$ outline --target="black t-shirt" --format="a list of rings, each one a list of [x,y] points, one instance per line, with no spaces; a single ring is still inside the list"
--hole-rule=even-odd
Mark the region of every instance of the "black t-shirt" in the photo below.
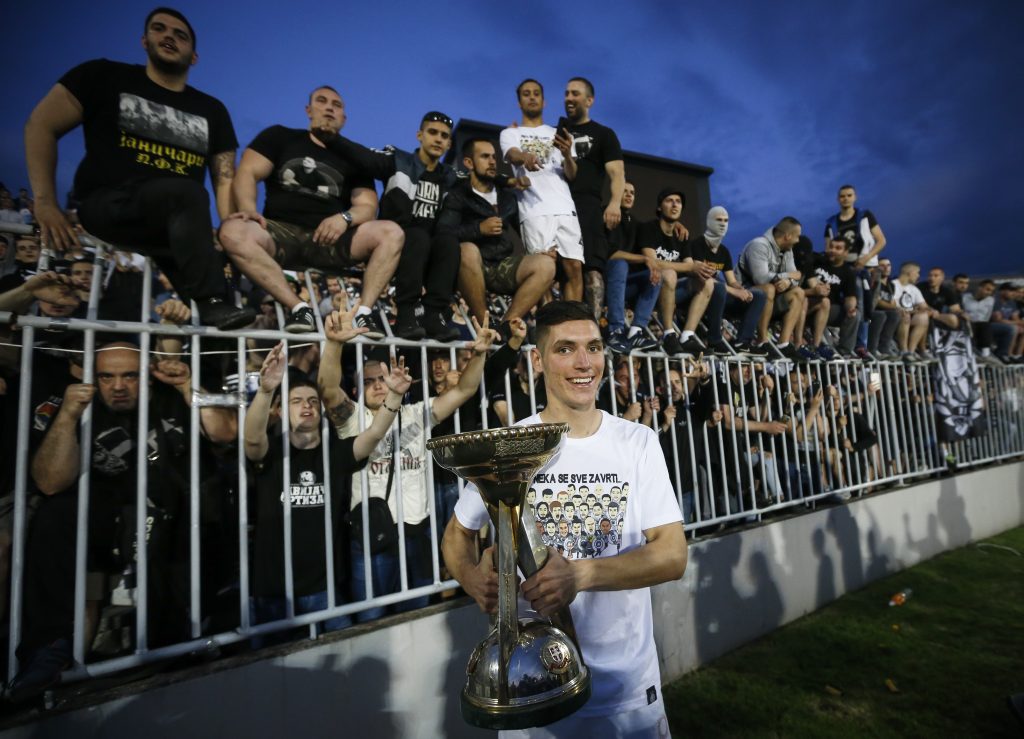
[[[290,446],[290,486],[294,595],[308,595],[326,590],[325,484],[322,447],[301,450]],[[257,513],[254,542],[254,594],[260,596],[284,596],[284,509],[282,489],[283,471],[282,439],[279,434],[270,438],[268,453],[264,459],[256,463]],[[335,574],[339,580],[347,575],[348,527],[342,521],[350,506],[350,480],[352,473],[362,468],[367,460],[356,462],[353,447],[356,436],[343,439],[330,438],[330,490],[333,522]]]
[[[511,400],[514,422],[518,422],[533,414],[529,393],[524,391],[516,375],[512,374],[510,378]],[[499,418],[493,410],[494,403],[498,401],[507,401],[504,382],[501,382],[494,387],[493,391],[488,393],[491,408],[490,413],[492,423],[497,426],[508,426],[507,415]],[[536,377],[537,381],[534,391],[537,413],[541,412],[546,406],[546,392],[543,377]]]
[[[838,235],[842,236],[849,244],[849,255],[855,260],[862,250],[864,243],[860,230],[860,223],[862,219],[866,218],[870,229],[878,225],[876,218],[870,210],[856,210],[854,216],[848,220],[842,220],[837,214],[834,219],[838,227]],[[831,220],[827,223],[824,235],[828,238],[832,237],[833,221]]]
[[[641,224],[638,228],[635,243],[635,251],[641,254],[643,249],[648,248],[654,249],[656,257],[661,260],[671,262],[682,262],[691,256],[690,246],[687,242],[679,239],[674,235],[666,235],[661,228],[660,221],[656,219]],[[634,265],[638,269],[645,269],[644,264]]]
[[[695,261],[703,261],[709,263],[719,272],[725,273],[734,270],[733,263],[730,251],[724,244],[720,244],[717,250],[713,251],[703,235],[690,240],[689,245],[691,256]]]
[[[266,182],[266,196],[264,215],[268,218],[314,229],[326,218],[350,209],[353,190],[357,188],[374,189],[373,179],[352,163],[331,151],[312,142],[309,131],[272,125],[258,134],[248,147],[270,160],[275,168]]]
[[[959,294],[952,286],[944,284],[940,286],[938,292],[932,293],[927,282],[921,282],[917,285],[929,307],[940,312],[948,312],[948,309],[955,305],[962,307],[961,298]]]
[[[143,66],[98,59],[81,64],[68,72],[58,81],[81,103],[86,153],[76,172],[74,187],[76,197],[81,200],[97,189],[164,176],[184,176],[203,184],[210,157],[237,149],[238,144],[229,114],[220,101],[189,86],[179,92],[166,89],[149,79]]]
[[[811,270],[807,276],[809,278],[815,278],[831,286],[830,299],[840,297],[844,298],[856,295],[856,272],[847,262],[837,267],[832,264],[824,254],[815,254],[811,263]]]
[[[438,216],[445,189],[443,185],[446,180],[446,175],[441,166],[437,166],[433,171],[425,170],[421,175],[416,185],[416,189],[412,204],[412,225],[432,233]]]
[[[573,150],[577,165],[577,175],[570,183],[570,190],[574,199],[587,198],[594,200],[601,200],[604,180],[606,175],[605,163],[623,159],[622,149],[614,130],[592,121],[582,124],[568,123],[567,128],[574,139]]]

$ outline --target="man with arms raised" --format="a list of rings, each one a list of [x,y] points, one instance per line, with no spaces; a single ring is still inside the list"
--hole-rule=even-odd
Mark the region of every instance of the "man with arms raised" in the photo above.
[[[183,14],[170,8],[157,8],[146,17],[142,45],[148,54],[145,68],[97,58],[67,72],[34,109],[25,128],[26,163],[36,200],[35,213],[45,243],[64,251],[79,243],[75,231],[57,204],[55,176],[58,139],[75,127],[83,125],[86,154],[75,175],[74,189],[80,221],[90,233],[116,244],[123,244],[154,257],[183,299],[197,301],[200,322],[222,329],[236,329],[253,321],[254,311],[227,304],[222,257],[214,248],[205,173],[208,168],[215,189],[217,210],[222,219],[231,212],[231,188],[237,139],[227,110],[220,101],[187,85],[188,71],[197,61],[195,32]]]
[[[660,675],[653,633],[650,586],[682,577],[688,557],[682,519],[655,431],[647,427],[619,419],[596,409],[595,401],[605,364],[600,330],[586,304],[556,300],[537,311],[537,346],[530,357],[538,371],[543,371],[547,384],[547,407],[539,414],[522,420],[521,425],[567,422],[570,429],[552,460],[538,473],[547,479],[562,474],[595,473],[623,488],[618,512],[624,523],[616,546],[608,546],[608,534],[594,532],[586,554],[568,561],[554,550],[543,568],[522,583],[523,609],[527,606],[544,616],[570,605],[583,655],[592,672],[592,698],[574,715],[545,727],[522,732],[503,732],[503,736],[665,736],[668,730],[660,690]],[[491,548],[477,561],[477,531],[490,520],[476,488],[467,484],[444,536],[443,552],[450,571],[485,612],[496,611],[498,587]],[[624,495],[627,482],[632,493]]]
[[[383,339],[384,329],[371,309],[395,272],[405,240],[401,229],[390,221],[375,221],[379,201],[371,178],[350,160],[336,155],[327,146],[347,121],[341,95],[327,85],[312,90],[306,110],[310,123],[308,130],[272,126],[262,131],[243,153],[233,188],[238,209],[220,228],[220,242],[241,271],[284,306],[287,315],[284,329],[297,334],[316,330],[312,308],[292,291],[281,269],[314,269],[335,274],[365,261],[366,265],[355,323],[370,339]],[[257,184],[266,181],[267,195],[263,215],[256,210]]]
[[[543,122],[544,95],[542,85],[534,79],[526,79],[517,87],[517,96],[523,116],[521,125],[507,128],[501,132],[499,142],[506,161],[514,165],[516,176],[529,176],[531,187],[517,191],[523,240],[528,253],[557,253],[559,263],[566,276],[562,295],[569,300],[581,300],[583,296],[583,241],[569,184],[576,177],[576,163],[571,154],[572,140],[564,130],[558,131]]]

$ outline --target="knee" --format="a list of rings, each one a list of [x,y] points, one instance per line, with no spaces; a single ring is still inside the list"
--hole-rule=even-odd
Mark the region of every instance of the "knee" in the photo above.
[[[479,249],[476,245],[470,242],[463,242],[459,244],[460,252],[460,258],[463,267],[478,268],[482,267],[482,262]]]
[[[713,295],[714,298],[724,300],[726,295],[726,287],[724,283],[717,280],[713,279],[709,281],[712,287]]]
[[[377,227],[379,235],[378,241],[379,247],[385,248],[387,251],[397,254],[402,251],[405,241],[405,233],[403,229],[395,223],[390,221],[377,221]]]
[[[545,255],[535,254],[525,258],[528,274],[538,275],[540,277],[547,280],[553,280],[556,273],[556,267],[555,260]]]
[[[677,272],[673,270],[662,270],[661,276],[663,286],[667,289],[674,289],[676,287],[678,280]]]
[[[758,289],[764,294],[766,301],[770,300],[774,300],[776,296],[776,289],[774,284],[767,284]]]
[[[240,219],[235,219],[227,220],[222,223],[218,231],[218,239],[224,250],[230,254],[238,254],[239,248],[244,241],[249,229],[249,223]]]

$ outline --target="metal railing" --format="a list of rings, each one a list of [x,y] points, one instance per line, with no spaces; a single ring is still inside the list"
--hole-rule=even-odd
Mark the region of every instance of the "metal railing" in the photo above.
[[[237,444],[237,626],[216,630],[204,619],[204,554],[202,547],[200,408],[213,404],[233,408],[241,437],[247,410],[245,383],[249,361],[248,338],[284,342],[285,347],[327,341],[317,301],[311,300],[318,330],[300,338],[280,330],[221,331],[198,325],[194,308],[191,326],[162,325],[150,322],[149,260],[143,273],[143,301],[138,322],[99,320],[98,313],[103,271],[112,269],[107,246],[93,239],[96,266],[85,319],[55,319],[33,315],[5,317],[21,328],[21,383],[18,410],[11,575],[9,675],[17,673],[16,647],[21,639],[28,501],[31,493],[29,435],[36,331],[59,328],[83,334],[82,383],[94,384],[98,335],[137,334],[141,376],[137,412],[134,537],[137,544],[132,653],[88,662],[91,635],[87,630],[92,444],[82,443],[77,505],[73,647],[75,667],[65,674],[65,680],[108,674],[145,663],[306,625],[312,639],[323,621],[443,592],[458,584],[444,577],[438,546],[445,524],[435,507],[433,466],[426,455],[424,468],[431,547],[431,584],[412,588],[407,570],[399,431],[396,423],[391,428],[398,529],[399,591],[392,593],[373,592],[368,505],[361,506],[366,599],[351,603],[336,589],[334,516],[329,458],[338,439],[322,413],[321,446],[324,473],[326,609],[297,613],[293,567],[296,542],[292,540],[291,469],[287,403],[282,403],[281,423],[285,617],[261,624],[251,619],[249,475],[241,443]],[[689,359],[637,352],[628,357],[639,369],[629,372],[628,387],[615,387],[609,354],[603,396],[611,413],[658,390],[677,412],[670,420],[663,409],[651,411],[649,422],[661,437],[688,531],[697,532],[730,523],[755,521],[772,512],[816,503],[829,496],[862,495],[884,485],[905,484],[948,469],[947,454],[962,468],[1024,455],[1024,368],[983,366],[981,370],[989,433],[951,446],[938,443],[931,393],[932,365],[892,363],[811,363],[798,372],[789,363],[711,358],[698,365]],[[187,339],[192,382],[187,497],[188,567],[187,638],[156,646],[150,636],[150,593],[153,587],[148,538],[150,392],[147,380],[154,336]],[[454,368],[459,345],[388,338],[381,342],[354,341],[359,431],[365,428],[362,370],[366,350],[385,345],[392,358],[399,348],[417,353],[423,370],[419,383],[424,402],[424,440],[431,436],[429,349],[445,349]],[[238,392],[207,393],[202,390],[202,362],[205,342],[233,340]],[[533,367],[527,361],[525,382],[533,412],[537,407]],[[93,439],[92,405],[80,420],[80,439]],[[488,389],[482,379],[478,394],[483,427],[487,426]],[[508,422],[513,423],[511,388],[520,378],[505,374]],[[682,397],[673,397],[671,371],[682,374]],[[284,374],[280,397],[289,398],[288,372]],[[369,493],[368,472],[361,470],[361,491]],[[459,410],[454,417],[455,431],[466,430]],[[4,224],[4,230],[26,232],[13,224]],[[315,292],[307,273],[306,289]],[[44,250],[42,266],[52,255]]]

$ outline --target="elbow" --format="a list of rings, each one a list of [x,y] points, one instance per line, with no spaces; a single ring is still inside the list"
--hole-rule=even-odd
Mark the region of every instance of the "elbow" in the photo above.
[[[688,563],[688,547],[684,533],[683,540],[683,545],[681,549],[675,552],[669,563],[668,570],[668,578],[672,581],[678,580],[683,577]]]

